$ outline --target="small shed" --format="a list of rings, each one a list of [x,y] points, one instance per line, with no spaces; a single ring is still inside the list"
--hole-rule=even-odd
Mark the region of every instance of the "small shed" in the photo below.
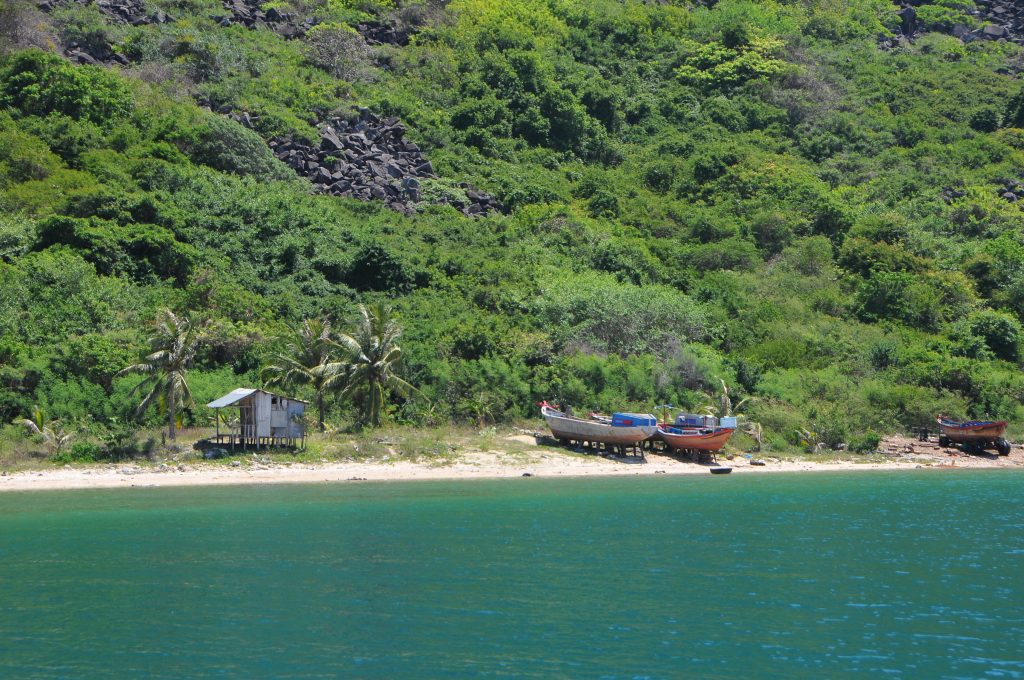
[[[258,449],[262,446],[295,446],[297,441],[305,442],[304,414],[308,402],[275,394],[256,388],[239,388],[208,404],[209,408],[217,410],[230,407],[239,409],[239,424],[237,430],[222,435],[220,431],[220,417],[217,418],[216,442],[222,443],[226,441],[233,447],[237,444],[243,448],[253,446]]]

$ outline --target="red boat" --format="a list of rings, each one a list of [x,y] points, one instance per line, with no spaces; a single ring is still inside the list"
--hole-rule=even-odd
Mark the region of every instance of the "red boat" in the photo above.
[[[660,424],[657,429],[658,436],[671,448],[675,450],[692,451],[717,452],[727,443],[734,431],[732,428],[697,429],[678,428]]]
[[[1012,445],[1002,436],[1008,425],[1008,421],[973,421],[961,422],[938,416],[936,420],[940,428],[939,445],[945,447],[952,445],[960,445],[967,452],[975,452],[990,448],[996,449],[1000,455],[1009,455]]]

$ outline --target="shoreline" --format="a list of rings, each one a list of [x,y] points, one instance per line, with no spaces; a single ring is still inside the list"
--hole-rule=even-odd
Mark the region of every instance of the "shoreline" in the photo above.
[[[709,467],[648,451],[645,462],[639,459],[580,456],[539,450],[515,455],[499,451],[468,453],[449,464],[401,461],[318,463],[268,463],[251,460],[229,463],[196,463],[150,466],[108,464],[90,467],[71,467],[0,474],[0,492],[126,488],[404,481],[433,480],[507,479],[525,477],[562,478],[661,475],[709,475]],[[753,466],[744,456],[727,461],[723,455],[718,465],[732,468],[732,474],[767,474],[791,472],[829,472],[854,471],[1024,469],[1024,450],[1015,447],[1010,456],[997,458],[911,450],[885,462],[779,460],[766,456],[765,466]]]

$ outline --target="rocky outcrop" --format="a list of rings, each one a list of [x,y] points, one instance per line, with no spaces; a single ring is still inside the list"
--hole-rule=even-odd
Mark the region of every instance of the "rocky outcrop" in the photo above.
[[[222,5],[231,14],[220,19],[220,26],[229,26],[233,24],[240,24],[252,29],[263,27],[273,30],[286,38],[294,38],[301,37],[316,23],[314,19],[307,19],[300,22],[294,14],[271,8],[263,11],[260,0],[222,0]]]
[[[148,11],[141,0],[98,0],[94,3],[90,0],[42,0],[36,4],[40,10],[49,13],[61,6],[75,2],[81,5],[93,4],[108,18],[115,23],[136,26],[174,21],[171,17],[160,9]],[[75,41],[63,46],[63,54],[74,63],[92,65],[126,65],[130,62],[125,56],[115,51],[113,44],[105,42],[101,45],[82,45]]]
[[[1024,209],[1024,173],[1020,173],[1018,177],[1009,179],[1004,178],[997,180],[999,187],[996,191],[997,196],[1010,203],[1019,203],[1019,208]],[[952,186],[944,187],[940,193],[940,197],[945,203],[950,204],[959,199],[963,198],[968,194],[961,182]]]
[[[944,187],[940,193],[940,197],[945,203],[949,204],[956,200],[957,200],[966,196],[966,192],[963,188],[962,183],[951,186]]]
[[[396,23],[382,22],[359,23],[355,28],[369,46],[385,45],[404,46],[408,45],[412,34],[412,29],[400,27]]]
[[[976,0],[977,9],[970,12],[979,20],[992,23],[980,30],[979,38],[990,39],[1003,39],[1020,44],[1024,44],[1024,7],[1021,3],[1008,0]]]
[[[1001,198],[1009,202],[1014,203],[1024,200],[1024,183],[1018,178],[1000,181],[1001,186],[997,192]],[[1020,205],[1024,209],[1024,202]]]
[[[325,121],[320,128],[320,144],[316,146],[300,140],[281,138],[271,140],[270,145],[276,157],[314,184],[321,193],[367,201],[380,199],[390,208],[404,214],[414,213],[417,205],[432,201],[451,205],[465,214],[472,216],[500,210],[502,206],[495,198],[465,183],[458,185],[460,191],[429,199],[423,195],[422,180],[438,179],[434,167],[414,142],[405,138],[406,127],[396,118],[382,118],[365,109],[360,109],[358,118],[352,121],[341,118]],[[232,116],[242,125],[253,127],[256,118],[243,112]]]
[[[1005,40],[1024,45],[1024,4],[1010,0],[976,0],[976,8],[968,13],[981,24],[987,24],[977,28],[958,23],[946,32],[966,42],[977,40]],[[912,40],[926,31],[935,29],[926,25],[921,21],[916,7],[925,2],[897,2],[901,7],[897,13],[900,19],[900,25],[892,38],[885,38],[880,41],[880,47],[891,48],[897,46],[901,41]]]
[[[275,31],[287,38],[299,37],[315,24],[315,20],[309,19],[301,22],[292,14],[272,8],[264,11],[259,0],[222,0],[222,4],[228,15],[215,17],[223,27],[238,24],[251,28],[265,27]],[[142,0],[94,0],[64,0],[40,0],[36,5],[46,13],[73,1],[83,5],[95,4],[100,11],[114,22],[136,26],[157,23],[167,23],[175,19],[159,9],[147,10]],[[93,58],[104,61],[94,54],[90,54]]]
[[[142,0],[93,0],[42,0],[36,4],[43,12],[50,12],[63,5],[75,2],[81,5],[88,5],[93,4],[105,15],[117,23],[135,25],[135,26],[172,21],[171,17],[161,10],[157,9],[147,11]]]
[[[287,38],[300,38],[319,22],[311,17],[301,21],[294,15],[273,8],[263,11],[260,0],[221,0],[224,7],[231,14],[220,19],[220,25],[225,26],[240,24],[250,28],[266,27]],[[407,46],[415,29],[393,21],[376,21],[357,24],[354,28],[369,46],[391,45],[400,46]]]

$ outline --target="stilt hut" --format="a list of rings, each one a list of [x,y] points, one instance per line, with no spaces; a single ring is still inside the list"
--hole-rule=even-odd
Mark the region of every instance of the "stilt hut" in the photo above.
[[[308,402],[275,394],[257,388],[239,388],[208,404],[209,408],[217,410],[230,407],[239,409],[238,427],[227,433],[220,433],[220,416],[217,420],[217,431],[214,439],[219,443],[228,443],[233,448],[237,445],[243,448],[252,447],[257,448],[283,446],[294,447],[298,441],[304,446],[305,429],[303,419]]]

